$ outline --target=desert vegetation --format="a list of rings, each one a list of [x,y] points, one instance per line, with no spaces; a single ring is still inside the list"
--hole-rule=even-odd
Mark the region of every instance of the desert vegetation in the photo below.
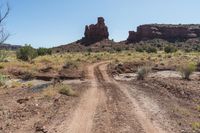
[[[183,79],[190,80],[190,77],[192,73],[196,70],[196,65],[191,63],[186,63],[188,64],[181,64],[183,65],[179,68],[180,70],[181,75]]]
[[[143,80],[147,77],[151,70],[151,68],[146,66],[141,66],[143,67],[138,68],[137,75],[137,79],[139,80]]]
[[[53,53],[49,53],[44,49],[40,50],[45,52],[39,56],[37,49],[32,48],[29,44],[16,51],[6,51],[6,61],[2,61],[0,65],[0,71],[2,75],[0,77],[0,83],[1,85],[0,94],[4,99],[3,95],[7,94],[11,95],[11,92],[20,98],[14,99],[20,104],[24,104],[26,109],[32,108],[32,110],[38,110],[41,114],[43,109],[39,109],[36,107],[44,104],[48,104],[49,116],[54,111],[53,106],[58,106],[58,110],[62,111],[62,105],[68,111],[67,107],[74,108],[72,107],[79,106],[75,103],[81,99],[84,94],[87,93],[87,89],[90,85],[89,81],[95,79],[98,81],[92,81],[103,85],[106,89],[107,84],[102,77],[100,73],[105,69],[97,68],[94,69],[97,78],[90,79],[89,73],[92,69],[86,70],[92,64],[97,64],[102,62],[108,64],[108,68],[107,72],[112,75],[115,80],[121,84],[125,84],[131,87],[133,86],[143,92],[146,96],[154,95],[151,97],[163,95],[163,100],[167,103],[172,103],[170,107],[164,103],[160,103],[169,115],[177,114],[184,119],[189,116],[190,120],[184,121],[181,119],[176,121],[182,124],[177,128],[187,130],[183,127],[187,127],[188,131],[199,131],[198,119],[197,115],[192,113],[194,111],[199,112],[198,105],[199,107],[199,95],[198,91],[192,88],[198,88],[198,80],[199,56],[200,56],[199,52],[186,52],[183,50],[171,51],[171,46],[169,52],[164,49],[162,51],[157,48],[157,52],[138,51],[134,49],[130,50],[115,51],[109,52],[93,52],[89,51],[79,52]],[[171,94],[173,98],[181,99],[184,103],[188,101],[192,103],[189,108],[184,105],[175,104],[166,96]],[[3,126],[6,130],[12,129],[12,125],[7,129]],[[126,76],[120,78],[120,75],[126,75]],[[43,120],[49,121],[48,117]],[[34,101],[40,101],[39,104]],[[53,102],[51,105],[47,102]],[[10,102],[8,105],[13,106]],[[134,76],[127,75],[128,74],[132,74]],[[173,113],[169,112],[173,109]],[[29,115],[25,115],[26,119]],[[171,120],[175,120],[175,118],[171,118]],[[16,120],[12,119],[12,123]],[[132,94],[131,90],[128,91]],[[118,74],[119,78],[116,78]],[[35,104],[38,106],[33,106]],[[36,114],[31,114],[36,116]]]
[[[16,54],[18,59],[20,59],[24,61],[30,61],[35,58],[37,57],[37,51],[32,47],[30,46],[32,45],[25,45],[25,46],[19,49]]]

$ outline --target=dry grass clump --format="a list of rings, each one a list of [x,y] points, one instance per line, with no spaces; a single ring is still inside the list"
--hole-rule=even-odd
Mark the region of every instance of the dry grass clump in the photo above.
[[[78,95],[74,92],[76,91],[73,91],[73,90],[70,86],[66,85],[62,85],[61,87],[60,85],[59,92],[59,93],[64,95],[71,96],[76,96]]]
[[[137,75],[137,79],[140,80],[144,80],[148,75],[151,71],[151,68],[147,66],[143,66],[139,68],[138,67]]]
[[[190,80],[190,77],[192,74],[196,69],[196,65],[192,63],[186,63],[188,64],[184,64],[180,66],[179,70],[183,79],[188,80]]]
[[[42,92],[42,96],[48,97],[51,98],[49,97],[54,97],[55,95],[60,94],[68,96],[78,96],[76,92],[73,90],[71,86],[63,84],[56,84],[58,85],[53,86],[55,85],[52,85],[47,88]]]
[[[200,131],[200,122],[193,122],[192,125],[191,125],[193,130]]]
[[[78,69],[78,62],[76,61],[72,61],[68,60],[64,63],[63,68],[66,69]]]

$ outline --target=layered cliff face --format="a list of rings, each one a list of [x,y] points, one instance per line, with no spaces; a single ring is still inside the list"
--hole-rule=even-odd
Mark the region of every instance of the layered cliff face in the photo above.
[[[142,25],[137,28],[137,32],[131,31],[129,31],[129,36],[127,40],[128,43],[131,43],[136,42],[149,40],[159,38],[157,39],[162,39],[166,40],[170,42],[181,41],[185,41],[189,39],[200,37],[200,25],[167,25],[163,24],[161,25],[157,24],[154,24],[150,25]]]
[[[88,26],[87,24],[85,28],[85,32],[84,34],[85,36],[80,40],[81,44],[83,44],[87,46],[88,45],[101,41],[105,39],[108,39],[109,38],[109,34],[107,26],[105,24],[104,19],[103,17],[99,17],[98,20],[97,24],[93,24]]]

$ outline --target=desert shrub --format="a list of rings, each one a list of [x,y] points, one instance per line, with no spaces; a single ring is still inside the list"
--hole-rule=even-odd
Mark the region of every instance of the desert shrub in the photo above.
[[[78,63],[75,61],[67,61],[69,60],[65,61],[65,64],[63,66],[64,69],[75,69],[73,68],[77,69],[78,67]]]
[[[60,85],[59,93],[64,95],[71,96],[76,96],[76,94],[72,89],[71,87],[66,85],[62,85],[61,87]]]
[[[32,45],[25,45],[24,47],[20,48],[17,52],[17,58],[22,60],[25,61],[30,61],[35,58],[37,57],[37,51],[32,47],[30,46]]]
[[[163,56],[160,54],[157,56],[160,58]]]
[[[144,52],[144,49],[141,47],[137,47],[134,49],[138,52]]]
[[[146,48],[146,52],[149,53],[157,53],[157,49],[155,47],[149,46]]]
[[[167,53],[172,53],[177,51],[177,49],[173,46],[167,45],[169,46],[165,46],[164,51]]]
[[[52,50],[47,48],[40,48],[38,49],[37,50],[37,54],[40,56],[47,55],[51,55],[52,54]]]
[[[86,56],[90,56],[91,54],[91,52],[87,52],[85,55]]]
[[[138,68],[137,75],[137,79],[140,80],[144,80],[145,78],[146,77],[147,77],[151,70],[151,68],[146,66],[141,66],[143,67]]]
[[[0,69],[3,69],[4,67],[4,66],[0,64]]]
[[[89,52],[92,52],[92,48],[88,48],[87,51],[87,52],[91,53]]]
[[[76,59],[77,62],[81,62],[81,59],[79,58]]]
[[[2,62],[6,61],[6,59],[8,56],[7,52],[3,50],[0,50],[0,62]]]
[[[0,75],[0,87],[5,85],[6,78],[7,77],[1,74]]]
[[[200,106],[199,104],[196,108],[199,113],[200,111]]]
[[[114,48],[116,52],[121,52],[123,50],[119,47],[115,47],[117,48]]]
[[[96,59],[98,61],[102,60],[101,59],[101,57],[97,56]]]
[[[33,79],[34,76],[32,72],[30,71],[24,71],[22,75],[21,76],[22,79],[24,80],[28,80]]]
[[[191,125],[193,130],[198,130],[199,132],[200,128],[200,122],[193,122],[192,125]]]
[[[187,54],[188,53],[193,51],[189,48],[185,48],[184,50]]]
[[[180,72],[183,79],[188,80],[190,80],[190,77],[192,73],[196,70],[196,65],[191,63],[190,64],[182,65],[179,69]]]
[[[130,48],[128,47],[126,47],[125,50],[130,50]]]

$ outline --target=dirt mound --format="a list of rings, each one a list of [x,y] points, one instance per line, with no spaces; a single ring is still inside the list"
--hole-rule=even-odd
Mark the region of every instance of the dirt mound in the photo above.
[[[124,63],[110,64],[109,67],[109,71],[113,74],[111,75],[126,73],[132,73],[136,72],[139,67],[145,64],[143,63],[145,62],[126,62]]]
[[[64,80],[69,79],[80,79],[84,78],[84,71],[81,69],[68,69],[62,68],[62,69],[58,71],[54,71],[52,67],[44,67],[33,73],[33,72],[26,70],[15,68],[9,69],[7,70],[10,76],[15,78],[25,80],[36,79],[40,80],[49,81],[53,79],[60,79]]]

